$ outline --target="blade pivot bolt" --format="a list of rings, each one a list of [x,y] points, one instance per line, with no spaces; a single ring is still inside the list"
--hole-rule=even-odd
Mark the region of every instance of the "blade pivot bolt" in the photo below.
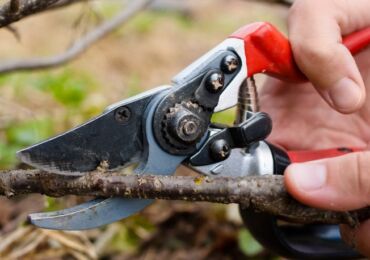
[[[230,156],[231,150],[229,143],[226,140],[222,139],[218,139],[220,140],[216,140],[211,144],[210,149],[212,159],[213,159],[218,162],[218,161],[222,161],[226,159]]]
[[[184,134],[188,136],[196,134],[198,127],[197,129],[197,125],[196,122],[192,121],[189,121],[185,122],[183,126],[183,130]]]
[[[170,128],[169,130],[172,136],[183,143],[187,144],[196,143],[201,138],[203,133],[201,125],[201,120],[195,115],[188,111],[181,111],[170,123]]]
[[[164,122],[165,128],[163,129],[166,134],[166,139],[170,144],[174,145],[178,144],[178,147],[182,146],[187,147],[198,142],[201,138],[206,130],[206,125],[201,118],[184,106],[179,104],[172,109],[170,113],[168,113]]]
[[[223,89],[224,85],[224,75],[220,70],[219,72],[215,72],[209,75],[206,80],[205,85],[207,90],[212,93],[216,93]]]
[[[221,66],[222,69],[225,73],[230,74],[234,72],[238,69],[239,65],[239,61],[237,57],[234,55],[228,54],[230,55],[225,56],[222,61]]]
[[[120,123],[126,123],[130,120],[131,116],[131,111],[127,106],[123,106],[116,109],[114,116],[116,121]]]

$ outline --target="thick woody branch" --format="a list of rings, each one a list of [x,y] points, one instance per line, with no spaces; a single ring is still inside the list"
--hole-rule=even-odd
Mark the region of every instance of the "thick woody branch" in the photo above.
[[[72,46],[62,53],[54,56],[25,59],[4,61],[0,63],[0,73],[4,73],[16,71],[29,70],[34,70],[55,67],[64,64],[73,59],[85,51],[91,46],[121,25],[127,21],[146,7],[153,1],[150,0],[134,0],[128,7],[124,9],[112,19],[103,23],[72,44]]]
[[[301,204],[288,195],[284,187],[283,176],[278,176],[235,178],[220,178],[173,176],[127,175],[122,175],[112,172],[96,171],[81,177],[69,177],[53,174],[38,170],[27,171],[23,170],[0,172],[0,195],[13,196],[18,194],[33,193],[40,193],[56,197],[67,195],[80,195],[101,196],[105,197],[118,196],[133,198],[141,198],[194,201],[204,201],[220,203],[240,203],[244,208],[268,213],[300,223],[320,223],[335,224],[344,223],[354,226],[360,221],[370,218],[370,207],[350,212],[334,212],[311,208]]]

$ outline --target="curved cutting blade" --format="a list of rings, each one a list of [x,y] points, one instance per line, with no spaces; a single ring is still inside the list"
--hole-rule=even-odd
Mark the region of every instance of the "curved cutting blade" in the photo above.
[[[42,228],[61,230],[80,230],[91,229],[117,221],[130,216],[138,212],[153,202],[152,200],[136,199],[114,198],[103,199],[99,198],[70,208],[58,211],[41,213],[35,213],[28,216],[30,223]]]
[[[146,106],[154,96],[168,88],[167,86],[151,90],[142,94],[115,104],[107,108],[106,112],[99,116],[80,126],[60,135],[25,149],[18,152],[17,156],[24,162],[35,167],[56,173],[73,176],[81,175],[86,172],[94,170],[104,161],[108,163],[109,169],[116,168],[140,161],[143,150],[143,140],[142,119]],[[121,118],[117,115],[117,113],[121,113]]]

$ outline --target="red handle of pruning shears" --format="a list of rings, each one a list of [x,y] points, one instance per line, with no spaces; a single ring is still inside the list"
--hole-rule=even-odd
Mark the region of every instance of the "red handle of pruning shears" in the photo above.
[[[230,37],[244,40],[245,55],[247,62],[247,72],[248,77],[258,73],[265,73],[286,81],[302,82],[308,80],[298,68],[294,60],[290,44],[287,38],[274,27],[270,24],[265,22],[260,22],[244,26],[232,34]],[[370,44],[370,27],[354,33],[348,36],[343,39],[343,44],[350,50],[352,54],[355,54]]]
[[[244,40],[244,45],[247,67],[247,73],[248,77],[258,73],[265,73],[283,80],[292,82],[303,82],[308,80],[305,76],[299,69],[294,60],[293,54],[288,39],[273,26],[270,23],[260,22],[244,26],[232,34],[230,37]],[[311,151],[289,151],[288,154],[291,162],[303,162],[338,156],[351,152],[361,151],[363,149],[355,148],[338,148],[334,149]],[[369,27],[343,38],[343,43],[354,55],[370,44],[370,27]]]
[[[243,219],[250,231],[262,244],[284,256],[295,259],[309,258],[322,259],[330,258],[353,259],[358,255],[344,246],[336,235],[330,235],[330,240],[323,239],[328,233],[333,234],[338,233],[338,229],[333,226],[289,226],[288,228],[278,225],[277,219],[271,216],[246,210],[241,210]],[[240,52],[241,57],[245,58],[246,72],[243,73],[248,77],[258,73],[265,73],[285,81],[298,82],[305,82],[307,79],[297,66],[294,60],[290,44],[287,38],[271,25],[267,23],[256,23],[243,27],[230,36],[236,38],[244,42],[244,56]],[[289,163],[296,163],[335,157],[362,150],[359,148],[342,148],[312,151],[289,151],[286,153],[270,144],[271,151],[274,158],[274,174],[283,174],[286,168]],[[354,54],[370,44],[370,28],[357,32],[343,39],[343,44]]]
[[[365,149],[358,148],[354,148],[340,147],[342,148],[330,149],[319,150],[305,151],[288,151],[287,153],[289,158],[292,163],[297,163],[310,161],[317,160],[334,157],[341,156],[349,153],[362,151]]]

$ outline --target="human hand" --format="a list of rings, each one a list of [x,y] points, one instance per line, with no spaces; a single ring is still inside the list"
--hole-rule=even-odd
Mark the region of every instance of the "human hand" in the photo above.
[[[370,139],[370,47],[358,55],[355,61],[348,50],[341,43],[341,36],[370,26],[370,0],[347,1],[343,0],[297,0],[291,10],[289,18],[289,36],[296,62],[302,71],[309,79],[311,83],[301,85],[289,84],[276,80],[269,80],[260,93],[260,98],[262,111],[269,113],[273,119],[274,127],[270,141],[283,147],[288,150],[310,150],[340,147],[368,147]],[[311,206],[325,209],[346,211],[370,206],[370,152],[360,152],[339,157],[306,163],[289,165],[285,173],[285,180],[288,191],[300,201]],[[352,230],[346,226],[342,226],[342,238],[355,244],[356,248],[366,256],[370,256],[370,220],[361,224],[358,229]]]

